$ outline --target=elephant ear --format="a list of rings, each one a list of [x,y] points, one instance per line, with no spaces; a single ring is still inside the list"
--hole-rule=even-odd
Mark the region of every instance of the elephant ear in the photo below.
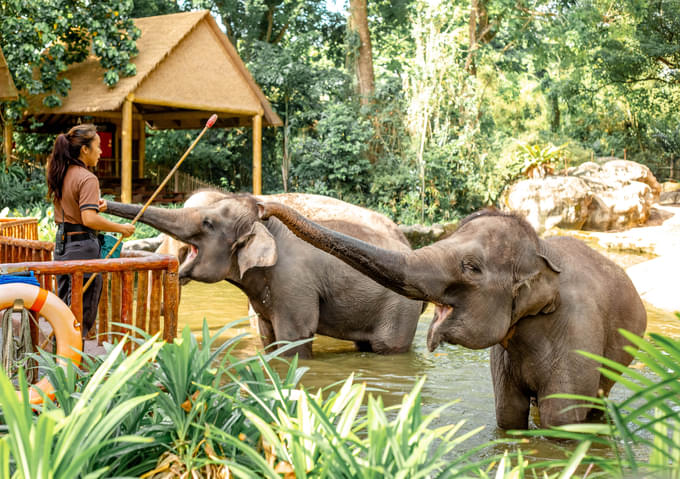
[[[273,237],[266,227],[261,222],[255,222],[249,232],[239,238],[234,244],[232,249],[237,255],[238,260],[239,272],[241,279],[248,270],[255,267],[266,267],[273,266],[277,261],[277,252],[276,243]]]
[[[545,241],[539,240],[537,255],[543,259],[548,268],[542,268],[533,272],[527,277],[519,279],[513,286],[513,306],[512,319],[513,323],[523,317],[544,313],[553,313],[560,304],[559,283],[558,275],[561,271],[557,254]]]
[[[543,258],[550,268],[557,273],[561,273],[561,267],[559,263],[558,255],[550,245],[545,241],[539,238],[538,251],[538,255]]]

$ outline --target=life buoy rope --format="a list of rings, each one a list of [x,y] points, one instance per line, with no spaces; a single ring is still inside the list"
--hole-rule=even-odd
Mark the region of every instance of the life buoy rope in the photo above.
[[[69,358],[77,367],[80,363],[82,350],[82,343],[80,327],[71,311],[65,303],[54,294],[34,285],[22,283],[9,283],[0,285],[0,311],[13,306],[15,300],[19,299],[23,300],[25,306],[29,309],[44,317],[52,327],[56,340],[57,348],[58,364],[64,368]],[[29,388],[29,402],[34,405],[42,403],[42,397],[38,390],[43,391],[51,400],[55,397],[54,388],[46,374],[40,381]],[[21,395],[21,391],[17,391],[17,395]]]

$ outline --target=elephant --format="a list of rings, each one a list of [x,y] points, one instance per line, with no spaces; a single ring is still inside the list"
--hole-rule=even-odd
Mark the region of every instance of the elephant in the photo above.
[[[310,338],[316,333],[340,339],[353,341],[359,350],[384,354],[406,352],[410,348],[424,303],[407,299],[381,286],[333,257],[297,238],[275,218],[263,221],[258,218],[255,195],[243,194],[228,194],[209,205],[177,209],[147,208],[139,220],[190,246],[188,254],[182,260],[179,270],[180,283],[195,280],[210,283],[226,280],[245,292],[258,317],[258,328],[265,348],[277,341],[293,341]],[[285,197],[291,204],[302,205],[318,216],[324,225],[376,245],[401,251],[410,251],[407,240],[397,226],[383,215],[342,201],[317,195],[298,194]],[[126,218],[134,218],[142,206],[108,201],[107,213]],[[302,358],[309,358],[313,355],[310,341],[286,351],[289,356],[296,353]]]
[[[154,252],[161,254],[169,254],[177,257],[181,265],[184,262],[190,250],[190,245],[186,244],[167,234],[163,234],[163,240]],[[189,207],[208,206],[226,197],[225,193],[215,190],[200,190],[193,193],[185,202],[183,207]]]
[[[472,349],[489,348],[497,425],[502,429],[527,429],[532,399],[537,401],[541,427],[581,422],[596,418],[581,401],[549,397],[554,394],[565,393],[588,396],[607,395],[614,384],[597,370],[597,362],[575,352],[580,350],[599,355],[626,366],[633,358],[622,348],[629,344],[619,332],[620,327],[641,336],[646,328],[646,312],[640,297],[623,269],[579,240],[569,237],[540,238],[525,219],[515,214],[489,209],[474,213],[462,220],[451,235],[428,246],[411,251],[392,251],[337,233],[312,222],[284,205],[267,202],[258,204],[261,219],[278,218],[300,238],[340,259],[381,284],[406,297],[435,303],[435,313],[428,330],[427,347],[432,352],[442,341]]]

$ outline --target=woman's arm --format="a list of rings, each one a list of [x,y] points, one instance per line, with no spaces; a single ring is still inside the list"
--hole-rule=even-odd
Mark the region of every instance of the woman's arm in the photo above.
[[[97,211],[93,209],[89,209],[81,211],[81,217],[84,225],[95,230],[121,233],[123,237],[127,237],[133,234],[135,230],[135,226],[129,223],[121,224],[113,222],[99,215]]]

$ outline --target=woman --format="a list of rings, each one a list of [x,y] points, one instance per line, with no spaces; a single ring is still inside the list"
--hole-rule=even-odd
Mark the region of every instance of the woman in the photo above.
[[[96,167],[101,154],[100,139],[93,124],[81,124],[72,128],[65,134],[61,134],[56,138],[51,156],[48,160],[47,173],[48,197],[54,202],[54,214],[58,229],[53,260],[100,259],[100,245],[98,239],[97,230],[121,233],[125,237],[131,236],[135,229],[134,225],[113,223],[98,214],[106,210],[106,202],[101,200],[98,179],[87,167]],[[102,285],[102,275],[98,275],[83,295],[83,316],[82,335],[84,339],[95,322]],[[71,281],[69,275],[58,275],[57,280],[57,295],[67,304],[71,305]],[[85,283],[90,275],[86,274],[84,278]]]

